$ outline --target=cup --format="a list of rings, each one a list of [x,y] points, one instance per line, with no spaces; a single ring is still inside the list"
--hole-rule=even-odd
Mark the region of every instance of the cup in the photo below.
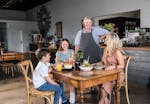
[[[75,62],[75,68],[76,70],[80,70],[79,66],[80,66],[81,63],[79,62]]]
[[[76,61],[72,58],[70,58],[69,61],[70,64],[72,64]]]
[[[63,65],[59,64],[57,65],[56,66],[56,70],[58,71],[62,71],[62,66]]]

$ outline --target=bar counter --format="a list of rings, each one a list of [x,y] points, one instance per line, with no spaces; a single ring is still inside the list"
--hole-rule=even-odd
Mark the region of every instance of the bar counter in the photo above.
[[[123,47],[124,50],[128,50],[141,51],[150,51],[150,47],[146,46],[148,47]]]

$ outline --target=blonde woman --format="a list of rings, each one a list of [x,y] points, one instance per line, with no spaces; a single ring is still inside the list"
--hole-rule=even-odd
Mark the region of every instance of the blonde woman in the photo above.
[[[107,66],[105,69],[106,70],[112,70],[117,68],[122,69],[122,72],[120,74],[120,80],[121,82],[124,81],[124,72],[123,70],[125,65],[124,58],[123,56],[124,52],[122,49],[122,43],[117,34],[115,33],[111,33],[111,34],[106,36],[105,43],[107,45],[104,51],[101,63]],[[110,102],[108,98],[107,99],[107,95],[111,93],[115,84],[116,84],[115,81],[113,81],[104,83],[103,84],[101,88],[101,97],[99,103],[100,104],[109,104]]]

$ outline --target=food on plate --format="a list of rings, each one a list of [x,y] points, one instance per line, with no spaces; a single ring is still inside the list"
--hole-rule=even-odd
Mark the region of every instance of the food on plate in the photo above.
[[[89,71],[93,69],[93,66],[86,60],[84,60],[82,65],[80,67],[81,70],[84,71]]]
[[[82,66],[83,67],[91,67],[91,66],[87,60],[84,60]]]
[[[98,70],[105,68],[105,66],[104,65],[101,65],[93,67]]]
[[[64,65],[65,70],[66,69],[71,69],[72,68],[72,64],[66,63]]]
[[[106,67],[106,66],[100,63],[95,63],[91,65],[94,67],[94,68],[100,70],[98,69],[102,69]]]

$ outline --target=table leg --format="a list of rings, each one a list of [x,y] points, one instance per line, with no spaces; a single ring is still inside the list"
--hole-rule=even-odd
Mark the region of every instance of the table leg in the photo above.
[[[84,96],[83,91],[80,90],[80,100],[81,104],[84,104]]]
[[[80,98],[81,104],[84,104],[84,97],[83,90],[84,92],[83,87],[83,83],[81,81],[79,85],[80,85]]]
[[[117,88],[116,92],[115,96],[116,94],[116,104],[120,104],[120,90],[121,89]]]
[[[116,90],[115,94],[116,96],[116,104],[120,104],[120,88],[118,87],[120,84],[120,80],[119,82],[120,78],[120,73],[118,73],[117,85],[115,86],[117,87]]]

